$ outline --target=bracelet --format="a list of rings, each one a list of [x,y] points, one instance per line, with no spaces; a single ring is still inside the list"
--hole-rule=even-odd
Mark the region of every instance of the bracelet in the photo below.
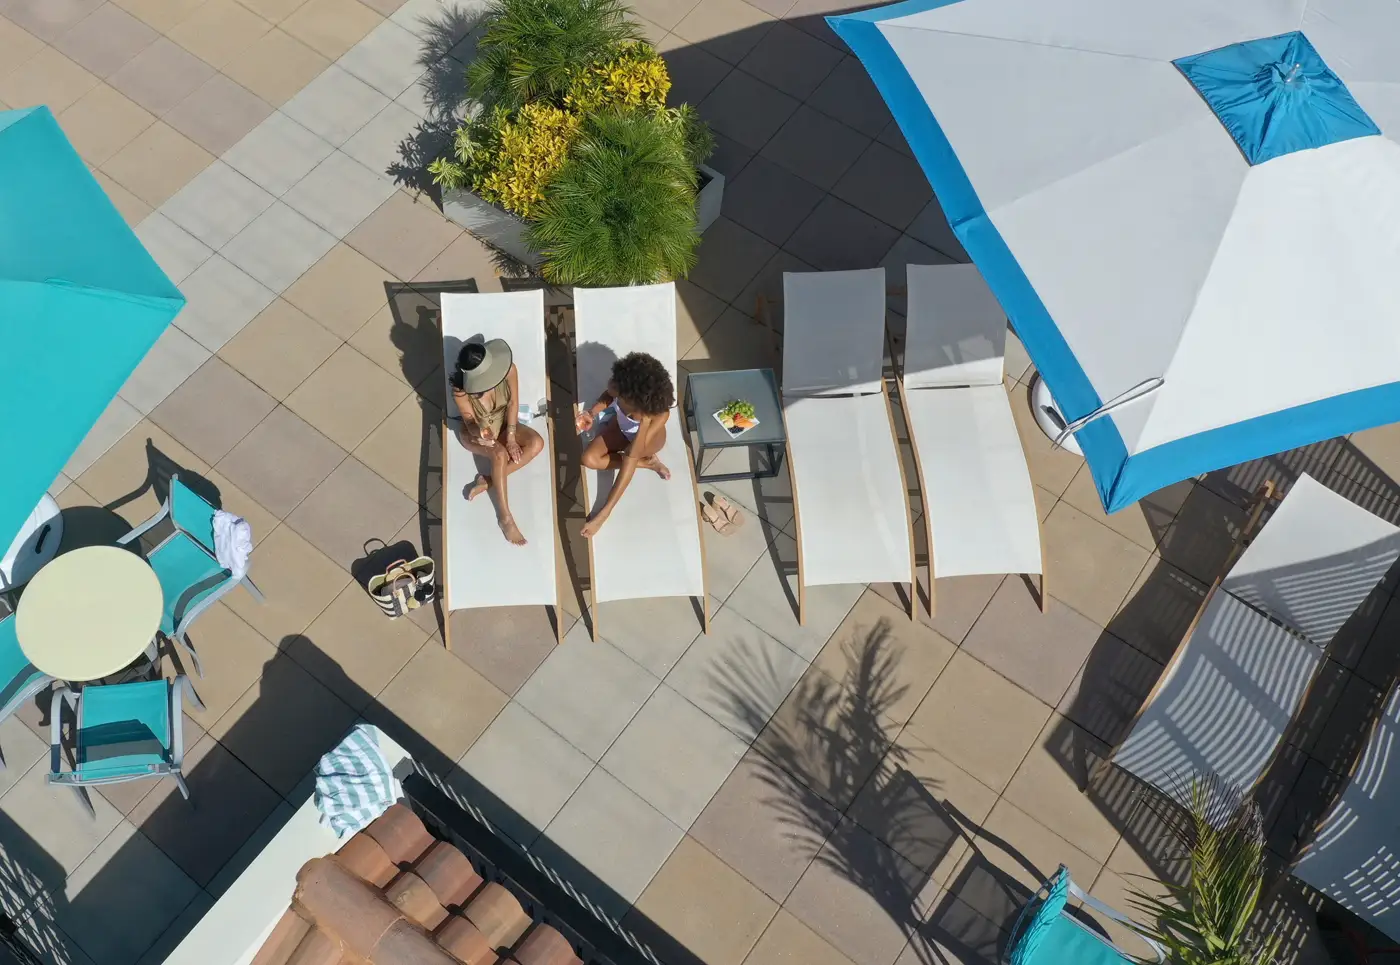
[[[518,426],[514,424],[508,424],[505,428],[507,433],[514,434]]]

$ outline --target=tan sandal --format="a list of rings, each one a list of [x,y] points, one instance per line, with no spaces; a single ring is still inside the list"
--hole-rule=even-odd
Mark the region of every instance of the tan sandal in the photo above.
[[[713,506],[701,503],[700,510],[703,519],[712,526],[717,533],[723,536],[731,535],[733,530],[729,520]]]
[[[732,527],[737,528],[743,525],[745,518],[741,511],[724,497],[714,492],[708,493],[712,508],[717,510]]]

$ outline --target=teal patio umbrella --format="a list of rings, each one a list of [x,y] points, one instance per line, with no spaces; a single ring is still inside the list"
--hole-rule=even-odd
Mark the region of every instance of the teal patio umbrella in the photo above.
[[[1,554],[113,397],[184,304],[184,298],[139,241],[77,154],[47,106],[0,112],[0,550]]]

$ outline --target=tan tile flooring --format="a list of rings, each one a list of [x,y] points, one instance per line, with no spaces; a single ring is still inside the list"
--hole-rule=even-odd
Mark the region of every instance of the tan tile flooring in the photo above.
[[[1090,768],[1123,733],[1224,557],[1254,484],[1307,471],[1383,516],[1400,517],[1400,435],[1385,428],[1186,481],[1106,518],[1080,459],[1052,449],[1028,418],[1029,360],[1012,339],[1007,380],[1040,501],[1052,578],[1046,615],[1021,577],[938,580],[936,616],[907,621],[902,586],[833,587],[809,594],[807,627],[792,619],[793,525],[787,478],[716,486],[757,518],[732,540],[707,535],[714,628],[704,637],[685,600],[609,604],[603,642],[588,643],[583,596],[565,602],[562,648],[543,609],[507,608],[453,613],[450,652],[435,612],[386,622],[357,584],[367,540],[439,549],[441,388],[434,283],[474,279],[484,291],[501,288],[489,253],[420,198],[360,164],[355,133],[424,112],[406,55],[422,42],[422,17],[472,9],[461,0],[0,0],[0,103],[49,103],[119,209],[135,225],[161,209],[159,259],[192,277],[179,364],[114,402],[55,488],[67,515],[66,546],[111,540],[158,506],[150,481],[173,468],[203,480],[256,529],[253,571],[267,604],[236,592],[197,623],[205,710],[186,719],[191,809],[168,784],[130,784],[95,795],[96,822],[43,784],[46,714],[31,706],[0,727],[0,902],[50,963],[155,964],[218,896],[319,755],[358,714],[377,722],[450,779],[466,781],[507,834],[564,868],[663,956],[677,943],[712,965],[882,965],[993,960],[1021,896],[1063,861],[1086,888],[1122,906],[1125,881],[1180,872],[1149,818],[1112,774],[1085,793]],[[696,103],[718,132],[716,163],[731,180],[723,218],[707,233],[695,273],[679,286],[678,342],[686,371],[777,363],[777,337],[754,320],[758,294],[776,295],[782,271],[948,261],[962,256],[869,80],[820,21],[824,0],[637,0],[645,28],[669,58],[677,95]],[[1355,748],[1362,719],[1396,672],[1384,644],[1400,615],[1385,589],[1341,639],[1316,697],[1264,791],[1274,849],[1283,855]],[[587,585],[575,474],[561,455],[562,536],[571,588]],[[1304,899],[1284,887],[1269,907],[1299,961],[1318,960]],[[305,243],[264,266],[236,237],[277,238],[291,224]],[[556,401],[571,397],[567,350],[552,347]],[[299,257],[309,268],[276,292],[276,272]],[[424,76],[457,74],[460,63],[437,60]]]

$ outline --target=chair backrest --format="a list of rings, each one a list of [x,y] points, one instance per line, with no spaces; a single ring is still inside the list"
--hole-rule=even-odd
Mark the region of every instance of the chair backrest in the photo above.
[[[465,343],[500,338],[509,344],[517,371],[520,397],[515,403],[534,407],[546,394],[547,381],[545,347],[544,294],[542,289],[496,293],[442,293],[443,371],[445,379],[449,379],[455,371],[458,354]],[[447,398],[452,399],[450,383]]]
[[[886,297],[884,268],[848,271],[784,273],[784,303],[782,392],[786,396],[864,394],[880,391],[883,384],[884,337]]]
[[[930,266],[909,265],[907,271],[907,326],[902,371],[905,388],[997,385],[1003,381],[1007,317],[975,264]]]
[[[593,403],[608,385],[613,363],[619,358],[635,351],[652,355],[668,369],[678,399],[681,391],[677,376],[676,319],[676,296],[674,283],[668,283],[608,288],[575,288],[575,326],[578,381],[576,398],[585,404]]]
[[[1057,871],[1031,898],[1014,924],[1006,948],[1004,960],[1010,965],[1136,965],[1141,959],[1121,949],[1066,910],[1068,898],[1075,898],[1086,907],[1120,923],[1128,923],[1126,916],[1084,893],[1071,879],[1067,868],[1062,864]],[[1149,950],[1159,963],[1165,958],[1160,945],[1143,939]]]
[[[216,554],[213,530],[213,519],[216,509],[179,480],[177,475],[171,477],[170,488],[171,517],[174,525],[194,539],[212,555]]]

